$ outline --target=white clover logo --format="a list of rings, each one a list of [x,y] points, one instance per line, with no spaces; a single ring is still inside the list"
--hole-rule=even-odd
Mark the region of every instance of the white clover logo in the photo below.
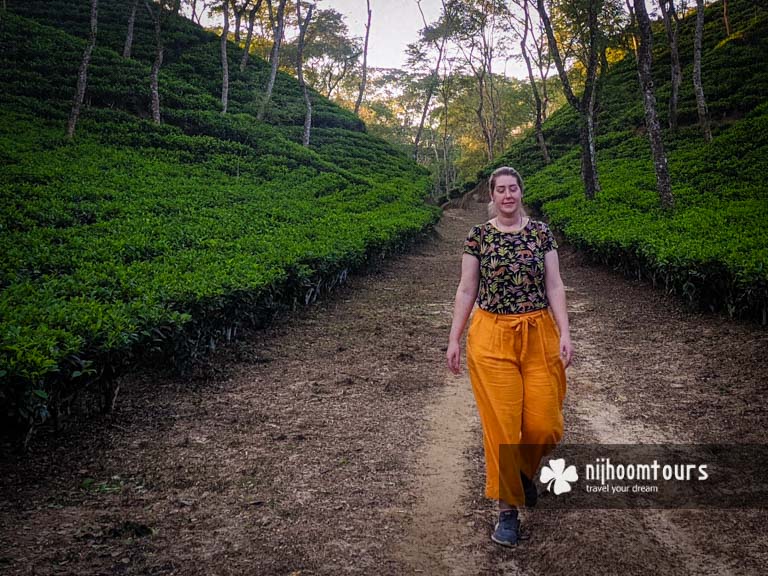
[[[553,492],[557,495],[571,491],[570,483],[578,481],[578,475],[574,464],[566,468],[564,458],[554,460],[549,460],[549,466],[543,465],[540,476],[540,481],[547,485],[547,490]]]

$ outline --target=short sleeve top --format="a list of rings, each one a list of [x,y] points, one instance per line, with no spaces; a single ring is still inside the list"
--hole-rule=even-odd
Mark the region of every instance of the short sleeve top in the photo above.
[[[504,232],[495,227],[490,221],[472,227],[464,243],[463,251],[478,258],[480,262],[480,278],[477,302],[479,307],[490,312],[500,314],[513,314],[529,312],[548,307],[544,278],[544,254],[551,250],[558,249],[558,245],[548,225],[542,221],[530,220],[522,230],[515,232]]]

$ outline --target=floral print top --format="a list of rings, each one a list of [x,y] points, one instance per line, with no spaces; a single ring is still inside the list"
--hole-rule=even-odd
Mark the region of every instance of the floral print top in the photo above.
[[[477,301],[479,307],[490,312],[500,314],[512,314],[529,312],[548,307],[544,278],[544,254],[550,250],[557,249],[558,245],[551,231],[546,223],[530,219],[522,230],[515,232],[504,232],[495,227],[490,221],[472,227],[464,243],[463,251],[478,258],[480,262],[480,280]]]

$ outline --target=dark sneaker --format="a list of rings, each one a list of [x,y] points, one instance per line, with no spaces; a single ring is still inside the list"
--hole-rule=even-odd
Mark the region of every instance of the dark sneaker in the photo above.
[[[520,475],[524,492],[525,500],[525,506],[531,508],[535,507],[538,499],[538,491],[535,482],[531,481],[521,470]]]
[[[499,520],[495,526],[495,530],[491,536],[492,541],[503,546],[513,546],[517,544],[519,536],[519,530],[520,524],[518,518],[518,512],[515,508],[511,510],[504,510],[499,513]]]

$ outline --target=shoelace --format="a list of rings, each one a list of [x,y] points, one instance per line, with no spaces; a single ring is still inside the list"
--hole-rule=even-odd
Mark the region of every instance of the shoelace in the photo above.
[[[516,511],[501,511],[499,518],[499,523],[503,528],[508,529],[512,529],[516,527],[518,523],[518,517]]]

